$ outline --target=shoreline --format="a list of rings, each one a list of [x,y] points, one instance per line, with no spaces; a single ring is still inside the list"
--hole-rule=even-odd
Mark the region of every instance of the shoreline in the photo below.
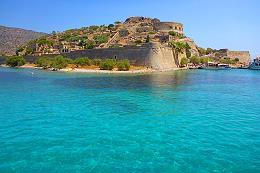
[[[28,64],[23,66],[17,67],[15,68],[26,69],[35,69],[49,71],[61,72],[68,73],[89,73],[106,74],[146,74],[158,72],[166,72],[180,70],[186,70],[189,68],[172,68],[163,70],[159,70],[148,68],[149,69],[131,70],[125,71],[107,70],[92,69],[76,68],[68,68],[56,70],[44,69],[41,67],[37,67],[33,65],[28,65]],[[11,68],[10,66],[2,65],[0,65],[0,67]]]

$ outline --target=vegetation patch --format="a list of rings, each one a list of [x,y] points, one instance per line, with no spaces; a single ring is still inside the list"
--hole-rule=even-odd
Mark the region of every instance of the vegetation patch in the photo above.
[[[92,38],[95,40],[96,44],[100,44],[108,42],[108,36],[104,35],[96,35]]]
[[[11,67],[18,67],[24,65],[26,62],[24,58],[20,56],[15,56],[7,58],[6,62],[6,66],[7,65]]]
[[[130,68],[130,64],[129,60],[125,59],[126,60],[121,60],[116,63],[116,65],[119,71],[128,71]]]
[[[100,69],[103,70],[113,70],[114,66],[115,68],[116,62],[114,59],[107,59],[103,61],[102,61],[99,66]]]

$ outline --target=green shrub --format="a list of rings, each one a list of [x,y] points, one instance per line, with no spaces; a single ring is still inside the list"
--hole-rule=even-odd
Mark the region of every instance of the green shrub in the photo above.
[[[104,35],[96,35],[92,38],[95,40],[96,44],[100,44],[105,43],[108,41],[108,36]]]
[[[224,57],[220,59],[219,62],[225,64],[235,64],[236,63],[235,60],[232,60],[228,57]]]
[[[65,58],[65,60],[66,60],[68,64],[74,64],[74,60],[70,58]]]
[[[85,48],[88,49],[93,49],[95,47],[95,43],[92,41],[90,41],[88,40],[85,45]]]
[[[141,44],[143,42],[140,40],[136,40],[135,43],[137,44]]]
[[[41,67],[43,67],[45,69],[49,68],[52,62],[50,58],[46,57],[39,57],[41,58],[37,59],[36,63],[35,61],[36,66]]]
[[[149,31],[151,32],[148,32],[148,34],[152,35],[157,33],[153,31]]]
[[[204,64],[208,63],[209,59],[208,57],[201,57],[200,59],[200,63]]]
[[[109,29],[114,27],[114,24],[109,24],[108,27]]]
[[[88,58],[83,58],[85,57],[81,58],[78,58],[74,60],[74,64],[76,64],[78,66],[90,66],[91,64],[91,60]]]
[[[26,50],[25,53],[25,55],[29,55],[33,54],[34,50],[30,47],[28,47],[24,50]]]
[[[70,59],[65,58],[61,55],[57,55],[59,56],[54,57],[54,60],[53,58],[50,66],[50,67],[55,69],[59,69],[66,68],[70,61]]]
[[[103,70],[111,70],[115,67],[116,63],[114,59],[107,59],[103,61],[102,61],[99,66],[100,69]]]
[[[77,36],[72,36],[67,40],[70,42],[78,42],[83,39],[81,38],[83,37]]]
[[[206,55],[206,50],[203,48],[199,47],[197,48],[200,56],[202,56]]]
[[[168,34],[172,36],[177,36],[178,33],[177,33],[173,31],[169,31]]]
[[[168,34],[175,37],[180,38],[178,39],[186,38],[186,36],[182,34],[172,31],[169,31]]]
[[[126,60],[121,60],[116,63],[116,65],[119,71],[128,71],[130,68],[130,64],[129,60],[125,59]]]
[[[40,38],[37,40],[38,45],[41,46],[42,45],[53,46],[53,41],[49,40],[48,40],[44,37]]]
[[[21,66],[25,64],[26,62],[24,58],[20,56],[12,56],[14,57],[9,57],[6,62],[6,65],[13,67]]]
[[[89,29],[94,31],[100,28],[98,27],[100,26],[92,25],[94,26],[89,26]]]
[[[147,43],[151,42],[149,41],[151,40],[149,35],[147,35],[145,42]]]
[[[181,67],[183,67],[187,66],[187,65],[189,61],[189,59],[187,58],[182,58],[180,63]]]
[[[120,37],[125,37],[129,35],[129,31],[126,29],[123,29],[119,30],[119,33]]]
[[[215,53],[213,52],[215,51],[211,48],[207,48],[206,51],[207,56],[209,54]]]
[[[101,59],[93,59],[92,62],[93,65],[99,66],[101,62]]]
[[[121,23],[120,21],[115,21],[114,24],[117,25]]]
[[[196,56],[192,56],[190,59],[190,62],[194,64],[194,65],[198,65],[200,62],[200,58]]]

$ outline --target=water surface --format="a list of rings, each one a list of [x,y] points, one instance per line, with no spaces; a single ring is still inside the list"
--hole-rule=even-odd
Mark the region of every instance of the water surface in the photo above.
[[[60,73],[26,69],[16,69],[0,68],[0,173],[7,173],[15,172],[22,173],[47,173],[56,172],[60,173],[75,172],[126,173],[131,172],[194,173],[215,172],[252,173],[260,172],[260,109],[259,104],[260,92],[260,71],[238,70],[217,71],[195,70],[143,75],[93,74]]]

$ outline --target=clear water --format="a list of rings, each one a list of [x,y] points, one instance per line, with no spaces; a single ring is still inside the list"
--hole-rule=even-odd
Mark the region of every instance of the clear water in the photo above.
[[[215,173],[219,172],[228,173],[256,173],[260,171],[260,71],[238,70],[216,71],[193,70],[189,71],[179,71],[168,73],[140,75],[119,75],[71,74],[24,69],[14,69],[0,68],[0,173],[50,173],[54,172],[61,173],[83,172],[118,173],[138,172],[143,173],[174,173]]]

